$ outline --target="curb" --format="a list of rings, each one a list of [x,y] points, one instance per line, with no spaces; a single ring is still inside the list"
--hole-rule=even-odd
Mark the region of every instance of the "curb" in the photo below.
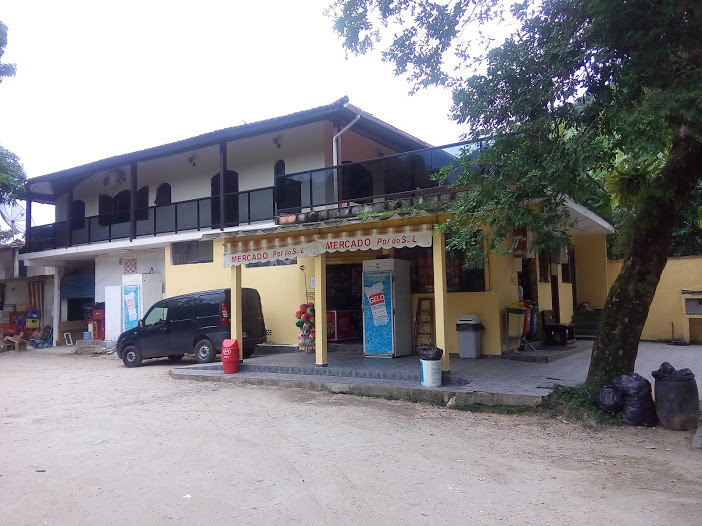
[[[414,402],[423,402],[439,405],[447,405],[459,409],[464,409],[476,405],[494,406],[499,405],[536,407],[545,401],[546,396],[457,390],[447,387],[440,389],[380,384],[345,380],[341,377],[331,382],[328,377],[311,379],[308,377],[297,379],[268,376],[250,376],[240,373],[235,375],[209,374],[172,369],[168,372],[170,377],[179,380],[189,380],[205,382],[217,382],[250,385],[259,385],[306,389],[312,391],[322,391],[338,394],[347,394],[380,398],[407,400]]]

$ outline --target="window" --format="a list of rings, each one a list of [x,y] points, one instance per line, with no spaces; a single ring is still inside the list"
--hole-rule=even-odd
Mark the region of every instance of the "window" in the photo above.
[[[171,204],[171,185],[168,183],[164,183],[159,185],[156,192],[156,197],[154,203],[157,206]]]
[[[431,247],[408,247],[395,249],[395,258],[410,261],[410,285],[412,293],[434,293],[433,257]]]
[[[226,226],[234,226],[238,224],[239,218],[239,200],[238,173],[235,171],[227,170],[224,177],[225,213],[224,221]],[[211,178],[211,194],[212,198],[211,211],[211,222],[213,227],[220,226],[220,174],[218,173]]]
[[[71,207],[71,229],[74,230],[84,228],[85,224],[85,202],[81,200],[73,200]]]
[[[549,251],[540,251],[538,255],[539,277],[539,281],[545,283],[549,283],[551,280],[551,255]]]
[[[484,261],[477,265],[470,265],[464,252],[460,250],[446,248],[446,278],[447,292],[482,292],[486,290],[485,268]]]
[[[114,209],[114,202],[113,198],[109,195],[103,194],[99,194],[99,203],[98,222],[100,226],[106,226],[112,224],[112,216]]]
[[[176,243],[171,244],[171,261],[173,265],[177,265],[203,263],[208,263],[213,261],[213,240],[207,240],[205,241],[195,241]]]
[[[144,327],[152,326],[166,321],[168,309],[168,303],[165,301],[157,303],[153,306],[146,316],[144,320]]]

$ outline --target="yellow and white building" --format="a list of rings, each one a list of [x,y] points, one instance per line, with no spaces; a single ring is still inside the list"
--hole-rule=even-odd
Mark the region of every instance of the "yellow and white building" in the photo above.
[[[118,337],[121,311],[116,292],[125,273],[155,273],[162,276],[164,297],[201,290],[231,287],[233,299],[241,286],[259,290],[270,341],[281,344],[298,344],[294,313],[304,301],[315,301],[317,322],[316,363],[327,364],[328,332],[318,328],[329,312],[360,311],[359,267],[365,260],[381,258],[407,259],[411,264],[411,311],[413,316],[421,299],[431,299],[434,344],[446,350],[442,369],[449,370],[451,355],[458,353],[457,317],[463,313],[477,314],[486,328],[482,340],[483,355],[499,355],[506,348],[505,308],[518,300],[518,287],[543,310],[554,310],[562,322],[570,321],[574,305],[586,300],[592,308],[602,308],[608,290],[605,236],[613,227],[579,203],[569,202],[567,208],[576,222],[569,256],[544,254],[525,259],[488,253],[481,268],[465,269],[460,255],[446,250],[444,234],[434,234],[433,226],[446,219],[439,204],[451,200],[451,190],[437,186],[430,176],[455,158],[463,145],[435,148],[355,107],[344,98],[329,105],[255,123],[247,124],[29,179],[26,185],[30,218],[32,201],[56,205],[56,223],[27,229],[25,252],[20,256],[26,264],[55,267],[54,306],[54,335],[61,336],[61,325],[75,321],[80,301],[106,302],[107,340]],[[240,305],[233,305],[233,337],[241,339]],[[410,212],[424,203],[426,212]]]

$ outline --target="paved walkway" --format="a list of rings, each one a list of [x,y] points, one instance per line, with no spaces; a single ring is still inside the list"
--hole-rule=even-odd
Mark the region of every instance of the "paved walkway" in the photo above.
[[[451,374],[440,388],[423,388],[419,381],[419,361],[416,356],[392,359],[370,358],[341,352],[329,353],[329,368],[314,367],[314,355],[299,352],[261,355],[247,359],[237,375],[222,375],[221,364],[195,365],[173,369],[170,374],[175,378],[217,381],[240,381],[252,383],[275,383],[283,385],[293,382],[296,386],[362,394],[414,397],[437,401],[452,396],[462,396],[465,403],[495,403],[536,405],[549,393],[554,384],[573,386],[584,382],[588,370],[591,352],[587,347],[582,352],[544,364],[506,360],[499,358],[463,359],[456,357],[451,359]],[[635,371],[652,381],[651,372],[657,369],[666,360],[678,369],[688,367],[697,375],[702,375],[702,346],[675,346],[657,342],[641,342]],[[697,384],[702,399],[702,379]]]

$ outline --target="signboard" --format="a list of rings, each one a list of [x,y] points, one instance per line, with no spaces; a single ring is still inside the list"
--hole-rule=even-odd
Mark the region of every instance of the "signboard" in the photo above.
[[[322,253],[364,250],[376,250],[384,248],[398,248],[419,246],[424,247],[432,247],[432,235],[431,226],[422,227],[427,229],[412,231],[411,227],[380,229],[365,231],[342,232],[319,235],[315,240],[308,243],[283,246],[275,246],[272,242],[270,247],[263,246],[256,250],[225,253],[224,260],[225,267],[258,262],[265,262],[300,257],[312,257]],[[229,247],[237,247],[234,242]]]

